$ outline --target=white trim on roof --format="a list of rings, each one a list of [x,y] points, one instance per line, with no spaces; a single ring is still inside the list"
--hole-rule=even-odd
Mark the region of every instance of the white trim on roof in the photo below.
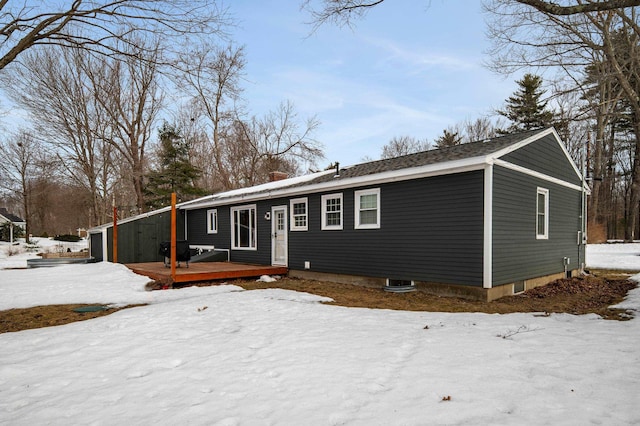
[[[304,176],[226,192],[217,194],[180,204],[179,208],[187,210],[211,207],[220,205],[253,202],[258,200],[284,197],[299,196],[305,194],[327,191],[336,191],[347,188],[368,185],[374,185],[441,175],[451,174],[484,169],[485,165],[496,163],[530,175],[542,178],[571,188],[580,190],[580,186],[519,166],[500,160],[501,157],[540,139],[550,134],[554,136],[575,172],[577,177],[581,179],[581,175],[553,127],[540,131],[529,137],[490,154],[415,167],[406,168],[350,178],[341,178],[334,181],[305,185],[300,184],[326,174],[334,173],[334,169]]]
[[[558,178],[553,177],[518,165],[499,159],[495,160],[494,164],[512,170],[534,177],[553,183],[578,191],[582,191],[583,189],[581,186],[567,182]]]
[[[237,190],[239,194],[228,198],[225,193],[199,200],[195,200],[188,205],[184,204],[180,208],[187,210],[239,203],[245,203],[265,199],[295,196],[326,191],[335,191],[347,188],[366,185],[373,185],[442,175],[459,173],[483,169],[486,162],[485,155],[459,160],[378,173],[350,178],[343,178],[333,181],[294,187],[289,186],[265,192],[255,192],[256,187],[248,188],[244,194]]]
[[[152,211],[143,213],[135,216],[128,217],[124,219],[118,219],[117,223],[119,225],[134,221],[139,219],[148,217],[165,212],[171,211],[171,205],[166,207]],[[102,230],[113,226],[113,222],[109,222],[95,227],[90,228],[87,232],[90,234],[93,233],[93,234],[98,233]]]
[[[339,178],[335,180],[316,184],[303,184],[322,176],[335,173],[333,169],[302,176],[224,192],[177,204],[176,207],[183,210],[189,210],[213,207],[223,205],[251,203],[260,200],[281,197],[293,197],[313,193],[335,191],[359,186],[372,185],[480,170],[484,170],[486,166],[495,164],[574,189],[583,190],[580,186],[504,161],[499,158],[553,133],[555,138],[574,170],[578,178],[582,179],[581,175],[554,128],[548,128],[540,131],[525,139],[490,154],[456,160],[406,168],[350,178]],[[170,207],[161,209],[131,217],[117,222],[120,224],[168,211]],[[94,233],[113,225],[109,223],[89,229],[88,233]]]

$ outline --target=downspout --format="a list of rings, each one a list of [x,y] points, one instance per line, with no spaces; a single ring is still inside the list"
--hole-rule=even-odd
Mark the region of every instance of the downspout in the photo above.
[[[102,230],[102,245],[103,261],[107,261],[108,263],[108,254],[109,256],[108,247],[108,227],[104,227]]]
[[[492,248],[492,227],[493,221],[492,217],[493,205],[493,162],[485,165],[484,172],[484,226],[483,257],[483,288],[487,289],[492,288],[492,267],[493,263]]]
[[[583,150],[582,155],[582,171],[581,194],[580,228],[579,237],[577,242],[578,246],[578,265],[580,273],[584,273],[586,261],[586,252],[585,255],[585,259],[582,259],[581,253],[583,245],[586,245],[587,237],[587,214],[586,191],[585,189],[588,181],[585,155]]]

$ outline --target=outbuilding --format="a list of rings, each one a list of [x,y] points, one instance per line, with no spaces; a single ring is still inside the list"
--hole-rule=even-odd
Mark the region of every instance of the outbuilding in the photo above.
[[[552,127],[388,159],[369,162],[208,196],[177,205],[185,225],[181,231],[190,244],[228,249],[230,261],[266,265],[287,266],[291,276],[386,287],[420,288],[441,294],[490,300],[544,284],[558,278],[577,274],[584,266],[586,236],[585,221],[585,198],[587,191],[582,175]]]
[[[9,242],[12,243],[14,242],[14,229],[17,227],[21,228],[23,232],[26,228],[26,221],[18,216],[9,212],[6,208],[0,208],[0,226],[7,224],[9,224]]]

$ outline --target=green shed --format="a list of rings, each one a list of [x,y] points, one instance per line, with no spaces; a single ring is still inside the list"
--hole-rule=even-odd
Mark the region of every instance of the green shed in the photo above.
[[[171,231],[171,207],[164,208],[118,221],[118,263],[132,263],[155,262],[163,261],[163,257],[159,253],[159,244],[164,241],[170,241]],[[113,261],[113,224],[111,223],[89,229],[90,253],[98,261]],[[185,220],[184,212],[177,210],[176,225],[176,240],[184,240]]]

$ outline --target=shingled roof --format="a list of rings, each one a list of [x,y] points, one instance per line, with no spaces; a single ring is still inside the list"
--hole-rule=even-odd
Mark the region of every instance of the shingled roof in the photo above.
[[[445,148],[440,148],[392,158],[368,162],[340,168],[338,174],[330,170],[295,178],[287,179],[246,188],[216,194],[180,204],[179,207],[188,209],[195,208],[225,200],[283,191],[294,191],[300,188],[337,184],[342,181],[346,181],[384,173],[389,173],[434,165],[444,165],[466,159],[483,158],[523,141],[537,134],[547,131],[551,128],[543,128],[515,134],[506,135]]]
[[[470,158],[489,155],[523,140],[541,131],[540,129],[516,134],[502,136],[475,142],[467,143],[450,147],[434,149],[392,158],[363,163],[347,167],[339,171],[340,178],[350,178],[429,165],[448,162]],[[307,183],[312,184],[334,180],[336,177],[323,175]]]
[[[8,212],[6,208],[0,208],[0,216],[4,217],[5,218],[9,221],[13,223],[24,223],[25,221],[21,218],[15,215]]]

